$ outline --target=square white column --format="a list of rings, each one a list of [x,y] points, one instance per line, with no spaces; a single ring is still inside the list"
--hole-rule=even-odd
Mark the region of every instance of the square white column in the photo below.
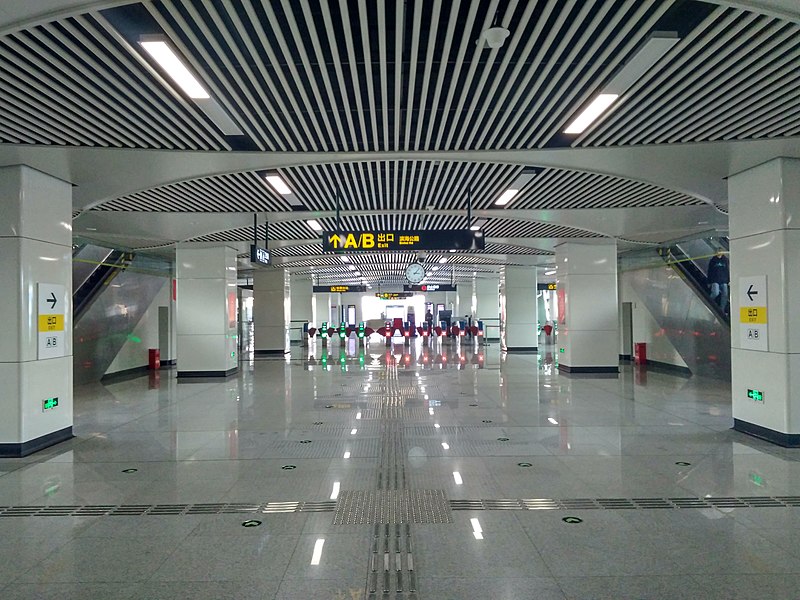
[[[478,320],[483,321],[484,331],[484,339],[489,340],[500,340],[500,295],[499,286],[500,282],[498,277],[494,276],[486,278],[475,278],[475,288],[476,305],[475,310],[472,314],[473,324],[476,325]]]
[[[796,228],[800,219],[800,160],[777,158],[729,178],[731,335],[732,402],[735,429],[785,446],[800,447],[800,397],[797,384],[800,377],[800,321],[796,315],[800,300],[800,231]]]
[[[72,437],[73,414],[72,301],[72,229],[71,225],[72,193],[70,184],[25,166],[0,167],[0,334],[4,342],[0,345],[0,379],[4,388],[0,398],[0,456],[24,456]]]
[[[560,309],[563,301],[563,312],[559,312],[558,335],[558,355],[559,369],[567,372],[588,373],[615,373],[619,372],[618,294],[616,241],[590,244],[569,242],[556,246],[557,281]]]
[[[256,354],[283,354],[290,352],[290,343],[289,328],[291,316],[291,285],[289,273],[281,269],[265,269],[254,272],[254,305],[253,309],[254,327],[254,346]]]
[[[537,279],[535,267],[507,267],[504,275],[501,294],[505,311],[501,313],[502,333],[501,348],[510,352],[519,351],[538,351],[538,344],[537,323],[538,319],[537,292]]]
[[[178,246],[176,253],[176,277],[177,281],[176,300],[177,358],[178,377],[217,377],[230,375],[238,371],[238,355],[237,332],[238,326],[236,250],[230,247],[220,246],[187,245]]]

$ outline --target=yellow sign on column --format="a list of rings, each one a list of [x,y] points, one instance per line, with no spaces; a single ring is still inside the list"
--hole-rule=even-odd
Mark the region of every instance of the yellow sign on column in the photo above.
[[[767,324],[767,306],[742,306],[740,309],[740,323],[747,324]]]
[[[38,332],[64,331],[64,314],[46,314],[44,315],[39,315],[38,320]]]

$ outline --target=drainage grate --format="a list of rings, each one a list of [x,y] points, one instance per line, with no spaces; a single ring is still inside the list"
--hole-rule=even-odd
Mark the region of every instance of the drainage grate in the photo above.
[[[472,499],[450,500],[449,503],[452,510],[591,510],[596,509],[619,510],[644,509],[718,508],[800,507],[800,497],[756,497],[659,498],[604,498],[550,499],[545,498],[529,499]]]
[[[292,502],[244,503],[145,505],[92,505],[80,506],[68,505],[0,507],[0,518],[4,517],[91,516],[133,516],[154,515],[169,516],[209,514],[262,513],[333,512],[336,508],[336,501],[313,501],[305,502]]]
[[[355,524],[392,524],[415,523],[452,523],[451,507],[443,490],[399,490],[393,489],[376,491],[366,490],[343,491],[339,494],[338,503],[333,521],[334,525]]]

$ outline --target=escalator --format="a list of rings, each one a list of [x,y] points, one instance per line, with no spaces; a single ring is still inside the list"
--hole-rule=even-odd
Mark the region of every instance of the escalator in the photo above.
[[[133,254],[117,250],[109,249],[89,244],[85,244],[78,247],[73,253],[73,320],[76,324],[86,312],[98,295],[119,272],[127,267],[133,259]]]
[[[708,261],[720,247],[726,249],[726,238],[714,238],[684,240],[659,248],[629,253],[620,257],[620,275],[624,284],[630,287],[652,317],[658,329],[653,335],[665,337],[693,374],[728,380],[730,376],[730,324],[728,315],[718,304],[710,299],[706,275]]]
[[[689,285],[693,287],[699,297],[719,318],[730,326],[729,309],[730,305],[728,296],[725,297],[724,306],[719,302],[720,298],[711,299],[710,294],[711,287],[708,281],[707,273],[710,259],[720,250],[727,253],[728,249],[728,239],[724,237],[708,237],[681,241],[672,244],[660,252],[667,264],[682,274]]]
[[[125,344],[135,340],[133,332],[160,291],[171,279],[171,263],[162,259],[85,244],[74,248],[73,263],[73,370],[75,384],[80,384],[99,381],[106,372]]]

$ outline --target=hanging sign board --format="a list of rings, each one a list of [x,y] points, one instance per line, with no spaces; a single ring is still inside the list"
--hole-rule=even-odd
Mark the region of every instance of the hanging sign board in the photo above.
[[[376,298],[387,300],[394,300],[408,298],[412,295],[410,292],[381,292],[374,294]]]
[[[424,230],[375,230],[373,231],[347,231],[337,232],[329,231],[323,232],[323,251],[328,252],[344,250],[358,252],[422,250],[485,250],[485,239],[483,231],[461,230],[444,230],[440,231]]]
[[[411,285],[407,284],[403,286],[404,291],[411,292],[453,292],[457,291],[457,287],[455,285],[447,284],[433,284]]]
[[[271,264],[271,259],[270,252],[266,249],[255,245],[251,245],[251,250],[250,257],[251,263],[261,265],[267,266]]]
[[[768,325],[767,302],[767,285],[766,276],[740,277],[738,284],[740,336],[740,348],[762,351],[768,351]]]
[[[320,285],[316,285],[312,287],[314,293],[343,293],[354,292],[361,293],[366,292],[367,288],[363,285],[330,285],[326,286]]]
[[[537,290],[542,291],[556,291],[557,289],[557,284],[555,283],[537,283]]]
[[[66,349],[65,344],[65,305],[66,301],[65,286],[56,284],[38,283],[37,297],[38,301],[38,359],[45,359],[61,357],[65,356]]]

